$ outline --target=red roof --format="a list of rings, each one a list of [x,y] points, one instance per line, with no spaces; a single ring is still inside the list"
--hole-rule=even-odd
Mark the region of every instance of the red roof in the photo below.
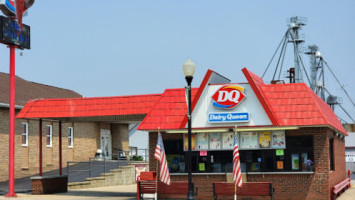
[[[266,84],[261,80],[262,79],[245,68],[242,70],[252,88],[274,125],[279,126],[316,126],[329,125],[341,132],[347,135],[346,131],[330,107],[320,98],[304,83],[286,84]]]
[[[107,97],[83,98],[48,99],[34,100],[28,102],[20,112],[17,116],[17,118],[53,118],[82,117],[105,116],[132,115],[147,114],[160,97],[162,94],[153,94],[149,95],[137,95],[129,96]]]
[[[187,113],[187,107],[185,93],[185,89],[181,88],[179,89],[166,89],[159,99],[154,107],[144,119],[138,128],[138,130],[158,130],[158,128],[163,130],[170,129],[181,129],[181,124],[183,120]],[[191,95],[191,99],[195,99],[194,98],[198,90],[197,88],[192,88]]]

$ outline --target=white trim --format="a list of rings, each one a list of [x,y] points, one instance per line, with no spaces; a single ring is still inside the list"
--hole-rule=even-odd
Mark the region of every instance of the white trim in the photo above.
[[[74,140],[73,142],[74,138],[74,132],[72,131],[74,131],[73,127],[68,127],[68,144],[68,148],[73,148],[74,146]],[[71,142],[69,145],[69,138],[71,138]],[[69,134],[70,132],[71,134],[70,136]]]
[[[0,107],[8,108],[11,106],[9,104],[5,103],[0,103]],[[13,106],[16,108],[14,109],[21,109],[25,106],[18,105]]]
[[[47,134],[47,130],[46,133],[46,147],[52,147],[52,143],[53,133],[53,129],[52,125],[48,125],[45,127],[49,128],[49,134],[48,136]],[[47,139],[49,135],[50,142],[49,146],[48,144],[47,146]]]
[[[28,146],[28,138],[29,132],[28,123],[26,122],[22,122],[21,125],[21,145],[24,146]],[[25,133],[26,138],[26,142],[24,145],[22,142],[22,138]],[[22,126],[25,125],[26,125],[26,129],[24,133],[23,134],[23,130]]]

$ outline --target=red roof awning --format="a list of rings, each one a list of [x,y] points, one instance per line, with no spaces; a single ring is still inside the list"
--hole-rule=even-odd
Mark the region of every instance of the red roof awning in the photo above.
[[[106,97],[84,98],[49,99],[33,100],[29,101],[20,112],[17,116],[17,118],[68,118],[87,117],[110,116],[133,115],[140,115],[147,114],[160,97],[162,94],[151,94],[149,95],[136,95],[128,96]]]

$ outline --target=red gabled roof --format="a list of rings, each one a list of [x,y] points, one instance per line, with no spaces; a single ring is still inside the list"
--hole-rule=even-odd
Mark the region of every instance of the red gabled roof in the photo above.
[[[161,94],[151,94],[149,95],[135,95],[129,96],[107,97],[84,98],[56,99],[51,99],[33,100],[28,102],[20,112],[17,116],[17,118],[53,118],[82,117],[105,116],[132,115],[147,114],[160,97]]]
[[[177,89],[166,89],[152,109],[144,119],[140,125],[139,124],[138,130],[158,130],[159,127],[162,130],[177,129],[181,129],[181,123],[186,115],[187,113],[187,107],[185,93],[185,89],[181,88]],[[198,90],[197,88],[192,88],[191,95],[191,99],[193,100]]]
[[[256,95],[266,111],[274,125],[283,126],[316,126],[329,125],[341,132],[347,135],[346,131],[330,107],[321,99],[304,83],[286,84],[266,84],[261,80],[262,79],[245,68],[242,70]]]

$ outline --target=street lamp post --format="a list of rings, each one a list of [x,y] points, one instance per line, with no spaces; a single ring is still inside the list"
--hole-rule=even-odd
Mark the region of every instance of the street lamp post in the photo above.
[[[188,99],[188,111],[187,115],[188,119],[188,152],[187,156],[188,160],[187,159],[188,178],[188,195],[186,199],[189,200],[193,200],[193,187],[191,170],[192,166],[191,159],[191,84],[195,70],[195,65],[189,58],[183,65],[183,69],[188,86],[187,85]]]

